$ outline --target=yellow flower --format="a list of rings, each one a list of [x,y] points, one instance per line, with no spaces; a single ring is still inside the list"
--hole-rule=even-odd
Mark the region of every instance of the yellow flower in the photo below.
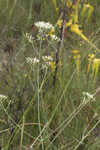
[[[73,55],[74,54],[78,54],[79,52],[79,50],[72,50]]]
[[[67,28],[71,26],[72,24],[72,19],[70,19],[65,25]]]
[[[54,72],[56,68],[56,62],[55,61],[51,61],[50,63],[49,61],[49,64],[51,68],[52,72]],[[60,69],[62,67],[62,63],[60,59],[59,61],[58,66]]]
[[[52,61],[50,62],[49,62],[52,72],[54,72],[56,67],[55,62],[56,61]]]
[[[67,7],[70,8],[72,7],[72,2],[71,1],[67,1],[66,4]]]
[[[73,32],[79,35],[81,35],[82,32],[79,28],[78,24],[72,24],[71,27],[71,32]]]
[[[89,41],[86,37],[82,32],[83,31],[79,29],[79,25],[77,24],[72,24],[70,29],[71,31],[72,32],[73,32],[78,35],[86,41],[89,42]]]
[[[92,60],[95,56],[94,54],[89,54],[88,56],[88,60]]]
[[[50,36],[54,35],[54,29],[51,29],[49,33],[47,34]]]
[[[75,59],[79,59],[80,58],[80,54],[78,54],[72,57]]]
[[[56,24],[57,24],[57,25],[60,29],[62,25],[62,19],[59,19]]]

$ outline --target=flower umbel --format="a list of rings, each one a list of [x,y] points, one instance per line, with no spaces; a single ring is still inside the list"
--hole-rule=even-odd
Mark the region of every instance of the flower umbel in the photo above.
[[[54,26],[48,22],[38,21],[40,22],[36,22],[35,25],[38,29],[37,39],[40,40],[44,40],[48,37],[48,33],[52,31],[54,32]]]
[[[42,56],[42,58],[46,65],[51,68],[52,72],[54,72],[56,67],[55,64],[55,62],[51,56]]]
[[[40,62],[39,59],[35,58],[37,57],[31,58],[32,57],[27,57],[26,59],[27,63],[32,65],[36,64]]]
[[[49,29],[54,29],[53,25],[48,22],[38,21],[40,22],[36,22],[35,25],[38,29],[42,29],[49,30],[47,29],[51,30]]]

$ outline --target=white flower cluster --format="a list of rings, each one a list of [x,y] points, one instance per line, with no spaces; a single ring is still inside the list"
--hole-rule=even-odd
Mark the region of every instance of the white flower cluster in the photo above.
[[[32,65],[36,64],[40,62],[39,59],[35,58],[37,57],[31,58],[32,57],[27,57],[26,59],[27,63]]]
[[[7,96],[0,94],[0,100],[3,99],[7,99]]]
[[[43,69],[44,68],[48,68],[51,64],[52,61],[53,63],[53,58],[50,56],[42,56],[42,58],[44,62],[44,64],[42,64]]]
[[[55,31],[55,27],[51,24],[49,22],[39,21],[40,22],[35,22],[34,24],[38,29],[37,40],[40,40],[38,41],[43,40],[44,40],[49,37],[51,37],[49,38],[53,41],[57,41],[57,42],[61,40],[54,34],[54,33],[50,35],[49,34],[50,31]],[[26,33],[25,36],[30,43],[33,44],[33,40],[35,39],[30,33]]]
[[[50,29],[54,29],[54,26],[48,22],[38,21],[40,22],[36,22],[35,25],[37,28],[42,29],[46,29],[46,30]]]
[[[34,39],[30,33],[26,33],[25,36],[30,43],[34,43],[33,42]]]
[[[42,61],[43,59],[42,64],[42,68],[48,68],[51,64],[53,62],[53,58],[50,56],[42,56]],[[38,63],[40,63],[40,60],[35,57],[34,58],[28,57],[27,56],[26,61],[27,63],[33,66]]]
[[[38,35],[37,36],[38,40],[43,40],[47,38],[48,37],[48,33],[50,30],[54,30],[54,26],[48,22],[38,21],[40,22],[36,22],[35,25],[38,29]]]

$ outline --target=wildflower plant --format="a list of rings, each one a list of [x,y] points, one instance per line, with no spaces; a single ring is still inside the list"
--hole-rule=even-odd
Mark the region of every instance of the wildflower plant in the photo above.
[[[95,80],[96,80],[97,77],[99,72],[100,64],[100,59],[95,57],[97,56],[93,53],[92,53],[88,55],[88,62],[87,75],[89,75],[91,69],[92,75],[92,79]]]
[[[94,9],[84,1],[76,0],[55,0],[47,1],[43,0],[43,4],[40,0],[35,0],[30,2],[29,1],[31,7],[25,14],[26,8],[25,6],[24,13],[27,19],[27,12],[29,12],[28,22],[25,25],[24,35],[21,36],[18,44],[19,46],[15,49],[16,53],[16,59],[13,68],[5,68],[4,72],[0,69],[0,89],[1,93],[7,93],[0,96],[1,102],[1,108],[2,112],[0,112],[1,118],[0,117],[1,129],[1,137],[0,146],[4,149],[41,149],[41,150],[48,149],[75,149],[73,150],[90,148],[90,145],[95,144],[99,149],[99,144],[95,142],[95,138],[91,135],[93,130],[97,125],[100,126],[99,112],[94,118],[98,106],[98,113],[100,103],[96,96],[97,92],[99,100],[100,94],[99,96],[100,89],[94,93],[95,85],[90,83],[97,79],[99,73],[100,65],[99,55],[90,52],[90,49],[100,50],[88,39],[93,39],[84,35],[87,34],[83,28],[83,21],[89,22]],[[48,8],[50,3],[50,9],[51,9],[51,2],[53,5],[57,16],[51,22],[50,16],[44,19],[48,22],[41,21],[35,22],[33,15],[33,5],[36,5],[36,12],[40,11],[40,7],[44,9],[44,5]],[[33,25],[33,18],[36,29],[37,32],[33,31],[33,27],[30,29],[30,17]],[[40,20],[43,20],[46,14],[40,13]],[[18,9],[21,1],[14,3],[14,7],[18,2]],[[8,99],[4,104],[2,103],[3,99]],[[9,0],[6,7],[10,6]],[[43,7],[38,6],[38,1]],[[50,15],[54,15],[51,10],[50,11]],[[76,73],[78,80],[74,77]],[[81,91],[90,91],[88,92],[83,92],[83,96]],[[29,25],[29,28],[26,29],[26,25]],[[3,126],[2,123],[2,118],[4,118]],[[96,85],[96,88],[99,84],[99,81]],[[2,15],[7,11],[3,11]],[[35,20],[39,20],[38,16]],[[4,136],[3,132],[7,132]],[[67,37],[69,33],[70,38]],[[8,7],[6,10],[9,11]],[[84,58],[82,54],[84,54]]]
[[[56,27],[58,27],[60,31],[61,31],[59,35],[60,39],[61,42],[59,42],[62,48],[63,43],[62,45],[64,38],[64,34],[68,34],[66,33],[64,33],[70,31],[71,33],[75,33],[76,35],[80,37],[84,40],[91,45],[95,47],[88,39],[83,33],[83,32],[80,28],[79,20],[80,2],[81,4],[80,0],[74,1],[73,3],[69,0],[67,1],[65,0],[61,2],[62,4],[63,9],[62,10],[61,15],[58,20],[56,24]],[[74,59],[76,64],[78,76],[79,76],[80,72],[80,55],[76,55],[78,56],[74,56]],[[56,68],[58,68],[57,65],[59,61],[59,57],[60,57],[59,55],[61,54],[61,50],[58,50],[56,54],[56,67],[55,71],[56,69],[55,73],[55,75],[58,69]],[[58,8],[57,7],[57,5],[56,0],[54,1],[52,1],[54,5],[54,7]],[[66,14],[71,14],[67,16]],[[55,76],[54,79],[55,81]]]
[[[47,36],[49,31],[52,30],[54,30],[54,26],[48,22],[46,22],[40,21],[42,22],[38,22],[34,23],[37,28],[38,28],[38,32],[37,36],[38,40],[45,40]]]

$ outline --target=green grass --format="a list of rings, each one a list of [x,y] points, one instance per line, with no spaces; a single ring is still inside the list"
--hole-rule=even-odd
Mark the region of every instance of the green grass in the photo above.
[[[99,16],[99,1],[94,4],[94,15],[88,24],[84,26],[84,33],[92,44],[87,43],[75,35],[69,32],[69,37],[66,38],[61,48],[61,59],[62,65],[58,67],[55,84],[53,83],[55,73],[52,69],[52,67],[41,67],[45,64],[42,59],[42,56],[46,56],[51,55],[55,61],[56,50],[58,49],[58,43],[51,41],[34,41],[31,44],[25,36],[26,33],[32,33],[32,24],[36,21],[46,21],[55,24],[58,17],[52,4],[43,0],[42,5],[40,1],[29,1],[25,0],[19,1],[11,1],[1,0],[0,9],[0,20],[1,18],[0,27],[1,32],[0,39],[1,58],[0,87],[0,94],[6,95],[7,99],[0,98],[0,145],[3,150],[66,150],[99,150],[100,130],[100,112],[99,108],[100,102],[100,96],[98,88],[99,88],[100,81],[99,77],[100,73],[97,74],[96,80],[93,80],[92,73],[92,69],[90,70],[88,75],[86,74],[88,65],[88,54],[93,53],[94,49],[93,45],[95,45],[98,50],[96,53],[96,58],[100,58],[99,53],[100,46],[99,35],[100,25]],[[72,50],[78,50],[81,56],[80,63],[80,71],[77,75],[77,69],[73,57]],[[4,49],[8,48],[8,44],[13,48],[12,57],[8,59],[8,63],[6,66],[2,65],[5,56]],[[37,57],[41,62],[34,65],[27,63],[26,58],[28,57],[32,58]],[[87,93],[83,96],[83,92],[88,92],[93,98],[89,97]],[[41,5],[41,9],[34,9],[37,5]],[[32,34],[36,37],[37,32]],[[96,24],[92,22],[95,18]],[[12,60],[13,58],[15,62],[11,64]],[[38,13],[40,17],[36,17]]]

